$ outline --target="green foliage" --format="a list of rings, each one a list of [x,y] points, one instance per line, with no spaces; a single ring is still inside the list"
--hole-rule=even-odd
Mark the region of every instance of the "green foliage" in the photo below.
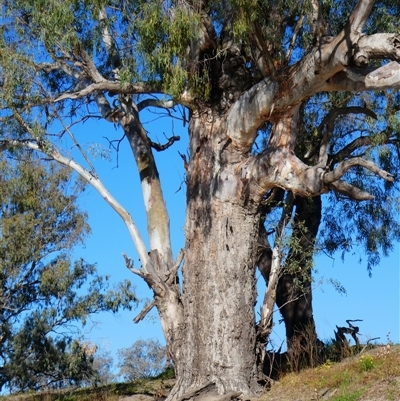
[[[398,148],[399,144],[400,96],[392,92],[384,95],[380,93],[373,94],[369,93],[360,94],[340,93],[327,95],[323,94],[310,99],[305,105],[302,114],[302,137],[297,152],[300,156],[309,153],[310,157],[304,161],[308,163],[316,163],[317,158],[321,139],[317,129],[331,109],[353,106],[366,107],[385,118],[376,120],[362,115],[347,114],[340,116],[335,120],[334,129],[330,138],[329,151],[332,169],[343,159],[337,155],[350,143],[357,140],[365,140],[365,145],[359,147],[351,156],[360,156],[373,162],[381,168],[393,175],[395,183],[378,181],[373,174],[367,174],[364,168],[353,169],[344,176],[345,180],[372,194],[375,198],[371,201],[357,202],[336,193],[330,193],[325,198],[322,223],[318,236],[320,248],[332,255],[339,251],[343,258],[349,252],[361,254],[360,260],[365,261],[370,275],[373,267],[379,264],[381,256],[387,256],[393,248],[393,244],[400,240],[400,222],[397,217],[400,210],[398,178],[400,163]]]
[[[362,355],[359,359],[359,369],[362,371],[368,371],[372,370],[375,366],[375,362],[374,358],[370,355]]]
[[[107,277],[98,276],[94,265],[87,263],[83,260],[72,262],[69,256],[72,248],[83,241],[89,230],[85,215],[77,208],[77,196],[85,189],[79,181],[75,183],[69,171],[56,165],[45,165],[28,154],[18,153],[18,160],[0,159],[0,293],[0,386],[13,391],[78,384],[94,374],[93,357],[83,342],[77,340],[78,325],[84,324],[90,314],[102,311],[116,311],[121,307],[131,308],[135,298],[128,281],[113,291],[108,290]]]

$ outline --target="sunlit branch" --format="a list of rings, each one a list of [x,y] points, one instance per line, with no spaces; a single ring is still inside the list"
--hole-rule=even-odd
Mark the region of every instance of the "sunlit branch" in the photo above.
[[[80,90],[70,92],[66,92],[54,98],[53,101],[54,103],[59,102],[66,99],[77,99],[82,98],[100,91],[106,92],[110,92],[118,94],[142,94],[158,92],[160,93],[162,92],[158,84],[139,83],[131,84],[123,84],[119,82],[108,81],[104,80],[105,81],[93,83]]]
[[[286,60],[289,61],[290,61],[292,53],[294,49],[295,44],[298,36],[298,34],[301,28],[305,17],[303,16],[301,16],[297,22],[295,27],[293,33],[286,55]]]
[[[111,34],[108,27],[108,19],[106,11],[103,6],[99,11],[98,17],[99,19],[100,25],[102,28],[102,39],[107,51],[108,55],[109,55],[109,59],[113,67],[115,68],[114,73],[118,74],[117,67],[120,63],[119,55],[116,47],[114,39]]]
[[[373,200],[374,196],[369,193],[358,188],[344,181],[340,180],[330,183],[329,188],[334,191],[342,194],[352,199],[361,201],[366,200]]]
[[[394,179],[392,175],[381,169],[375,164],[372,162],[359,157],[355,157],[350,159],[345,160],[338,164],[334,171],[326,173],[323,178],[324,183],[329,185],[340,179],[347,171],[353,167],[361,166],[365,168],[387,181],[392,182]]]
[[[103,198],[117,213],[123,220],[126,225],[134,243],[139,256],[143,264],[143,271],[146,272],[146,270],[149,258],[146,247],[136,226],[130,214],[119,203],[106,188],[101,181],[90,172],[73,160],[62,155],[54,148],[46,150],[38,142],[17,140],[4,140],[0,142],[0,149],[4,150],[13,147],[25,147],[44,153],[52,159],[66,166],[71,168],[92,186],[96,189]],[[22,125],[26,128],[26,123]]]
[[[365,25],[370,14],[372,10],[375,0],[359,0],[356,6],[351,14],[348,22],[351,30],[355,32],[360,33]]]
[[[321,89],[328,91],[349,91],[354,92],[358,91],[375,90],[400,89],[400,64],[394,61],[391,62],[380,67],[362,68],[348,68],[336,74],[326,81],[326,85]]]
[[[154,99],[148,98],[150,99],[145,99],[137,104],[138,111],[140,111],[148,107],[152,107],[165,109],[172,108],[175,106],[175,102],[172,100],[168,100]]]
[[[260,334],[261,338],[267,338],[272,330],[272,317],[274,304],[275,304],[277,288],[279,279],[281,276],[283,268],[282,263],[282,250],[284,246],[283,242],[285,229],[289,222],[292,214],[294,197],[292,192],[288,192],[282,212],[281,217],[276,229],[274,244],[272,251],[271,267],[270,269],[267,288],[265,292],[263,304],[261,308]]]

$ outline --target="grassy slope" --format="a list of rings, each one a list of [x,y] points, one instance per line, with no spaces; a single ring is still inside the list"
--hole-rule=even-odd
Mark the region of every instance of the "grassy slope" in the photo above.
[[[267,401],[318,401],[322,400],[337,401],[400,401],[400,346],[386,345],[346,359],[340,363],[335,364],[327,363],[317,368],[305,370],[297,374],[293,373],[287,374],[259,399]]]
[[[297,374],[291,373],[274,383],[270,389],[266,389],[264,393],[257,401],[400,401],[400,345],[387,345],[365,352],[360,355],[348,358],[340,363],[329,363],[314,369],[307,369]],[[166,396],[173,383],[172,379],[165,377],[157,379],[141,380],[128,384],[115,384],[95,389],[84,389],[80,390],[4,397],[2,401],[118,401],[122,398],[134,394],[143,394],[149,396],[147,400],[162,398]]]

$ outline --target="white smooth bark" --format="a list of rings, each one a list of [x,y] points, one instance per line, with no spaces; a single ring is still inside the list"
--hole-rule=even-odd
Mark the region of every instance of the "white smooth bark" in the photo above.
[[[45,152],[37,143],[30,141],[6,140],[8,141],[2,141],[2,146],[7,147],[15,146],[21,147],[25,147],[44,153],[56,161],[66,166],[71,168],[75,171],[92,186],[95,188],[102,197],[122,219],[127,227],[138,253],[138,255],[143,264],[143,269],[145,272],[148,259],[149,259],[146,247],[136,226],[130,214],[126,210],[110,193],[99,178],[95,177],[87,170],[73,160],[62,155],[55,149]]]

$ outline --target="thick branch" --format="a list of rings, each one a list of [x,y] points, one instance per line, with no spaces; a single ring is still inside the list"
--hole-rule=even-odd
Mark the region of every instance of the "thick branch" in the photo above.
[[[340,180],[337,181],[332,183],[329,186],[330,189],[336,192],[338,192],[352,199],[361,201],[364,200],[373,200],[374,196],[365,191],[363,191],[356,187],[344,181]]]
[[[393,61],[385,65],[377,68],[349,68],[336,74],[327,80],[322,90],[327,91],[349,91],[354,92],[358,91],[375,90],[400,89],[400,63]]]
[[[355,64],[361,67],[368,65],[369,61],[373,59],[387,59],[400,61],[400,34],[380,33],[368,36],[362,36],[357,43],[356,51],[354,55]]]
[[[277,187],[294,193],[303,196],[308,196],[313,197],[327,192],[330,190],[335,190],[357,200],[372,199],[371,195],[351,185],[340,180],[343,175],[353,167],[360,166],[365,168],[382,178],[388,181],[393,181],[393,177],[370,161],[365,160],[359,157],[355,157],[341,162],[334,171],[327,172],[325,166],[309,166],[304,163],[291,152],[284,149],[267,150],[262,154],[257,156],[248,161],[246,164],[241,166],[241,173],[242,181],[245,182],[252,197],[258,203],[268,191]]]
[[[360,166],[365,168],[387,181],[393,182],[394,179],[392,175],[381,169],[375,164],[372,162],[359,157],[353,157],[355,158],[348,159],[338,164],[334,171],[326,173],[323,178],[324,183],[329,185],[342,178],[342,177],[349,169],[353,167]]]
[[[365,70],[349,69],[355,48],[359,64],[366,55],[370,59],[377,59],[384,58],[397,60],[399,56],[398,34],[387,34],[364,36],[360,33],[370,13],[374,2],[370,0],[360,0],[353,12],[345,29],[331,42],[316,47],[294,65],[278,71],[273,79],[267,78],[261,81],[244,93],[233,106],[230,111],[227,120],[228,134],[236,147],[241,148],[246,152],[251,147],[257,134],[257,129],[266,121],[273,120],[274,115],[278,116],[288,108],[293,107],[314,94],[323,91],[332,91],[343,90],[354,91],[396,89],[400,87],[400,65],[395,62],[373,69]]]
[[[351,15],[350,16],[349,21],[350,29],[355,32],[361,32],[366,23],[369,16],[372,10],[375,0],[359,0]]]
[[[114,72],[118,74],[118,67],[120,63],[120,59],[115,43],[114,39],[111,34],[108,27],[108,19],[106,10],[103,6],[99,11],[98,17],[100,25],[102,29],[102,36],[103,42],[106,48],[109,58],[109,60],[114,68],[115,68]]]
[[[119,82],[107,81],[93,83],[80,90],[71,92],[66,92],[53,99],[53,103],[59,102],[66,99],[77,99],[85,97],[89,95],[94,94],[99,91],[107,92],[111,92],[117,94],[134,94],[157,93],[162,93],[161,89],[158,84],[141,83],[129,84],[123,84]]]
[[[126,115],[119,122],[123,129],[129,142],[136,161],[141,181],[143,197],[146,210],[150,245],[150,250],[157,250],[161,256],[162,260],[161,267],[167,271],[172,263],[172,256],[170,238],[169,216],[166,208],[156,164],[151,149],[151,143],[139,119],[139,114],[134,105],[130,100],[126,101],[121,98],[121,106]],[[176,139],[171,139],[172,144]]]
[[[173,100],[168,100],[156,99],[148,98],[138,103],[137,106],[138,111],[140,111],[148,107],[152,107],[165,109],[172,108],[174,107],[175,103]]]

